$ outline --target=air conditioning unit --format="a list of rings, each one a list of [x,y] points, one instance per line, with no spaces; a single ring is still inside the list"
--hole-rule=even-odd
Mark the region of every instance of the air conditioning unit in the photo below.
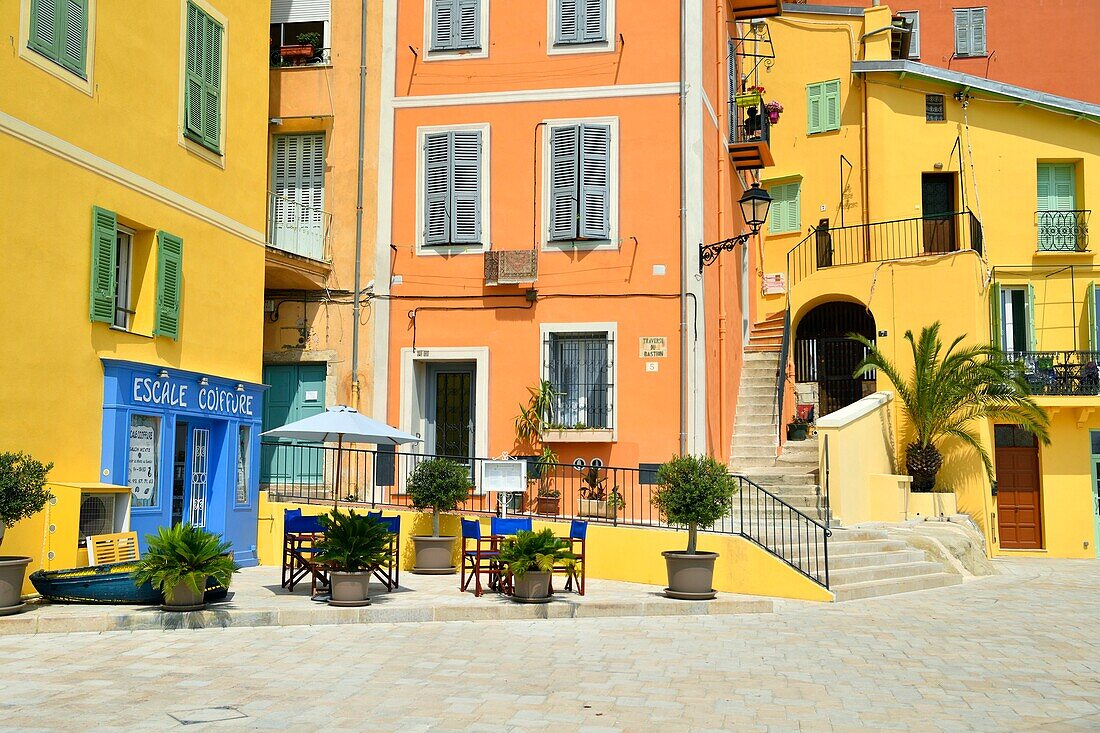
[[[126,530],[128,509],[128,496],[115,493],[100,493],[82,492],[79,509],[78,534],[82,544],[88,536],[121,532]]]
[[[538,251],[533,250],[516,250],[490,251],[484,253],[484,277],[486,285],[509,285],[531,283],[537,281],[538,265]]]

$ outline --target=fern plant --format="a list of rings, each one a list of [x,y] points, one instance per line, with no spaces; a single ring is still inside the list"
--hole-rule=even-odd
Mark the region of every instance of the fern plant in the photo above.
[[[367,571],[387,561],[390,540],[388,528],[376,519],[350,511],[342,513],[334,509],[328,514],[321,516],[319,520],[324,529],[324,537],[316,543],[317,557],[329,564],[337,571],[350,573]]]
[[[544,529],[536,532],[521,530],[513,537],[509,537],[504,540],[499,551],[499,560],[509,572],[517,578],[522,578],[526,572],[550,572],[556,567],[573,568],[576,563],[575,556],[569,551],[566,541],[554,535],[552,529]]]
[[[228,586],[232,576],[239,568],[230,555],[231,545],[223,540],[221,536],[187,523],[182,523],[169,527],[160,527],[155,535],[146,535],[148,549],[131,575],[138,586],[147,582],[166,596],[183,583],[195,593],[202,595],[209,577],[222,586]]]

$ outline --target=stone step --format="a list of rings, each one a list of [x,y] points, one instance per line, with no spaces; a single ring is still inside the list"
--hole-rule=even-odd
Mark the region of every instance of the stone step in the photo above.
[[[777,448],[779,444],[777,436],[768,431],[766,426],[759,426],[760,429],[750,432],[735,432],[731,446],[761,446],[766,445],[773,448]]]
[[[915,577],[932,574],[943,573],[943,567],[940,563],[921,560],[916,562],[875,565],[842,569],[835,569],[830,566],[830,583],[834,588],[871,581]]]
[[[759,410],[751,411],[746,410],[738,413],[735,420],[735,424],[736,428],[751,426],[766,426],[777,432],[777,422],[773,411],[763,411]]]
[[[908,544],[901,540],[878,539],[867,539],[849,540],[839,539],[835,531],[828,544],[828,550],[830,558],[846,555],[885,552],[895,552],[910,549]]]
[[[734,438],[740,437],[765,436],[778,442],[777,432],[773,423],[762,420],[758,423],[744,424],[738,423],[735,427]]]
[[[746,347],[746,353],[743,360],[747,363],[768,363],[773,365],[778,369],[779,358],[779,354],[778,350],[774,351],[758,350],[750,351],[752,344]]]
[[[747,385],[742,384],[738,392],[739,398],[744,396],[766,398],[774,398],[776,394],[776,390],[775,385],[771,384],[758,385],[752,384]]]
[[[763,487],[770,490],[769,485],[782,486],[801,486],[817,484],[817,472],[791,470],[786,468],[772,466],[768,467],[742,467],[738,469],[731,461],[730,466],[731,473],[742,474],[747,478]]]
[[[852,568],[874,566],[881,566],[919,562],[926,559],[926,555],[923,551],[910,549],[891,552],[881,552],[859,553],[835,556],[830,552],[829,566],[831,572]]]
[[[750,445],[746,446],[734,446],[731,451],[730,461],[734,462],[741,458],[770,458],[774,460],[776,452],[775,446],[761,445]]]
[[[962,582],[962,578],[958,575],[941,572],[910,577],[867,581],[843,585],[834,585],[831,589],[834,593],[838,602],[891,595],[914,591],[931,589],[955,585]]]

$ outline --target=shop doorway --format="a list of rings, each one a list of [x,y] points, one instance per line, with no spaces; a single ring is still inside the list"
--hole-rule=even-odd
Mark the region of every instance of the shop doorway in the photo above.
[[[475,421],[475,363],[436,363],[429,366],[427,372],[428,387],[426,444],[431,453],[458,458],[472,457],[474,449]]]
[[[997,511],[1000,546],[1005,549],[1043,549],[1041,498],[1041,477],[1038,446],[1035,436],[1015,425],[995,425],[994,430],[997,491]]]
[[[326,409],[326,364],[265,365],[263,375],[264,383],[270,386],[264,397],[262,430],[268,430],[321,413]],[[321,484],[324,480],[324,454],[315,444],[301,441],[263,438],[267,441],[281,444],[276,450],[265,450],[261,473],[261,483],[312,485]]]
[[[213,449],[212,424],[205,421],[177,421],[176,425],[173,473],[173,487],[171,505],[171,525],[186,521],[198,527],[206,527],[213,471],[212,458]]]

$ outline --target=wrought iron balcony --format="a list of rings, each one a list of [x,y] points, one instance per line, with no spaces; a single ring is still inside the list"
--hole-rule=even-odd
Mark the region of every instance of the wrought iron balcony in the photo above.
[[[326,263],[331,262],[331,253],[329,249],[332,215],[320,209],[306,205],[286,196],[269,192],[268,225],[268,244],[277,249],[295,255]]]
[[[1038,252],[1085,252],[1088,248],[1088,221],[1091,210],[1065,210],[1061,211],[1037,211],[1036,216],[1038,231]]]
[[[826,219],[812,227],[808,235],[788,252],[788,268],[790,287],[819,270],[848,265],[899,260],[939,255],[970,249],[981,253],[983,244],[982,224],[970,210],[940,215],[837,227],[830,227]]]
[[[730,135],[728,148],[731,159],[737,170],[754,170],[775,165],[770,150],[770,136],[771,126],[768,115],[762,104],[754,107],[739,107],[735,100],[730,100],[729,105]]]
[[[1019,374],[1024,378],[1032,395],[1094,396],[1100,394],[1100,352],[1092,351],[1004,351],[1004,360],[1016,365]]]

